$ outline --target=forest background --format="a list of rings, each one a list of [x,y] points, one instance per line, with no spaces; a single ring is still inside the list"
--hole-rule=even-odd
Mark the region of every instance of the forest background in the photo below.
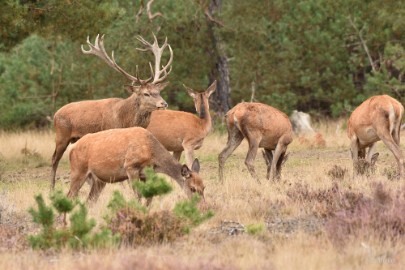
[[[173,69],[168,78],[171,84],[161,93],[172,109],[194,111],[193,103],[184,90],[183,84],[202,91],[216,78],[219,83],[217,91],[211,99],[211,109],[218,118],[237,102],[254,100],[271,105],[288,113],[295,109],[305,111],[320,117],[346,117],[358,104],[371,95],[386,93],[403,102],[405,93],[405,1],[361,0],[167,0],[155,0],[148,13],[146,0],[112,0],[1,0],[0,23],[0,129],[19,129],[48,127],[55,111],[67,103],[79,100],[129,96],[124,89],[124,85],[129,83],[125,78],[96,57],[82,54],[80,44],[86,44],[87,35],[93,43],[97,34],[105,34],[105,46],[109,54],[113,49],[118,64],[134,75],[137,64],[142,78],[149,75],[148,61],[152,61],[152,56],[134,49],[142,45],[134,38],[141,34],[147,41],[152,41],[152,32],[156,34],[160,43],[167,37],[174,52]]]

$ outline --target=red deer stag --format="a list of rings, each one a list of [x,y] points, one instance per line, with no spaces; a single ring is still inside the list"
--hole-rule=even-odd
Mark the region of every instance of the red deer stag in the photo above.
[[[362,168],[360,168],[361,160],[365,161],[369,164],[373,165],[378,157],[378,153],[374,153],[375,143],[380,140],[386,145],[396,158],[400,177],[404,178],[404,159],[400,147],[400,126],[404,111],[403,105],[395,99],[387,95],[380,95],[371,97],[358,106],[352,113],[348,121],[347,134],[351,142],[351,154],[353,161],[355,175],[360,173]],[[366,149],[368,148],[367,158],[366,156]]]
[[[195,107],[198,114],[198,117],[191,113],[179,111],[166,110],[162,111],[154,111],[152,114],[149,126],[147,128],[163,145],[168,151],[173,151],[174,156],[178,161],[180,159],[182,151],[185,151],[185,158],[187,166],[191,166],[194,156],[193,152],[201,147],[205,138],[211,130],[212,126],[208,100],[210,95],[216,90],[216,80],[210,85],[207,90],[201,93],[197,92],[190,88],[184,86],[189,94],[194,100]]]
[[[167,83],[162,83],[171,71],[171,65],[173,58],[173,52],[166,39],[162,47],[159,47],[156,36],[152,45],[140,36],[136,37],[146,48],[138,50],[148,50],[152,51],[155,57],[155,67],[153,71],[150,63],[152,76],[149,79],[141,80],[138,75],[138,68],[136,68],[136,76],[130,75],[116,63],[113,51],[111,59],[108,55],[105,50],[102,36],[97,35],[94,46],[87,38],[87,43],[90,49],[85,51],[82,44],[82,52],[85,54],[93,54],[105,61],[108,65],[132,81],[132,85],[128,86],[128,90],[133,93],[127,99],[115,98],[111,98],[99,100],[90,100],[70,103],[64,106],[55,113],[54,120],[54,124],[56,135],[56,147],[52,159],[51,189],[54,189],[55,183],[55,177],[58,164],[69,143],[73,143],[88,133],[94,133],[103,130],[115,128],[123,128],[136,126],[140,126],[146,128],[149,124],[151,112],[158,109],[166,108],[167,104],[160,95],[160,91],[164,89]],[[170,57],[166,65],[161,67],[161,57],[165,47],[169,47]]]
[[[241,143],[244,138],[248,139],[249,148],[245,163],[251,175],[260,183],[259,179],[255,171],[254,165],[254,161],[259,147],[264,148],[264,155],[267,165],[267,179],[274,179],[280,177],[281,167],[287,158],[285,154],[288,146],[292,141],[292,127],[287,115],[280,111],[270,106],[260,103],[240,103],[225,114],[228,133],[228,140],[226,146],[219,155],[219,176],[221,181],[223,181],[223,171],[226,160]]]
[[[197,159],[194,162],[191,170],[185,165],[181,165],[150,132],[143,128],[137,127],[132,128],[112,129],[86,135],[76,142],[69,155],[71,171],[70,178],[70,189],[68,193],[68,197],[75,197],[87,178],[92,179],[92,186],[88,198],[91,201],[96,201],[100,193],[107,183],[112,183],[124,181],[128,179],[133,180],[140,179],[146,181],[143,169],[147,166],[153,166],[155,172],[163,173],[174,179],[185,191],[189,197],[196,192],[203,196],[205,187],[201,178],[198,174],[199,170],[199,163]],[[148,205],[152,200],[147,200]]]

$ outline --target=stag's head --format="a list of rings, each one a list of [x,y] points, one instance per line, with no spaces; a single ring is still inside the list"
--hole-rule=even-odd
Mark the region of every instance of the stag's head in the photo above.
[[[165,100],[161,97],[160,92],[162,90],[166,87],[168,83],[159,83],[157,84],[147,84],[139,86],[131,85],[126,85],[126,89],[139,103],[140,108],[142,108],[148,111],[154,110],[165,109],[168,105]]]
[[[117,64],[114,57],[114,52],[113,50],[110,58],[104,47],[104,36],[100,36],[98,34],[93,45],[89,40],[89,36],[87,39],[87,43],[90,49],[89,50],[85,50],[82,44],[82,52],[85,54],[92,54],[97,56],[107,63],[111,67],[122,74],[129,79],[133,83],[125,88],[136,97],[140,104],[140,106],[148,110],[163,109],[167,107],[167,104],[160,95],[160,92],[167,86],[168,82],[163,82],[171,71],[172,68],[173,52],[166,38],[164,44],[160,47],[159,47],[156,36],[153,34],[154,40],[153,44],[146,41],[143,37],[139,36],[137,38],[144,46],[144,48],[136,48],[137,50],[144,51],[150,51],[154,54],[155,60],[154,69],[151,63],[149,64],[152,76],[144,80],[139,78],[138,66],[136,66],[136,76],[131,75]],[[169,50],[170,57],[166,65],[160,65],[163,51],[167,46]]]
[[[195,159],[192,165],[191,171],[186,165],[182,165],[181,173],[184,178],[185,182],[186,193],[187,193],[189,197],[193,196],[194,194],[198,194],[204,198],[204,191],[205,187],[202,179],[199,175],[200,165],[198,159]]]

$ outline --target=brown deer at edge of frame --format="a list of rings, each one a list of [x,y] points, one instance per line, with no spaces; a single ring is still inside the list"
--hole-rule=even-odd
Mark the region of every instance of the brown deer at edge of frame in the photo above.
[[[151,63],[150,65],[152,76],[145,80],[140,80],[137,67],[136,72],[136,76],[132,76],[119,66],[114,59],[114,51],[110,59],[106,52],[103,41],[103,36],[97,35],[94,44],[90,43],[89,38],[87,38],[87,43],[90,49],[85,51],[82,44],[82,52],[85,54],[93,54],[100,58],[111,67],[122,74],[133,83],[126,88],[132,93],[127,99],[117,98],[112,98],[97,100],[89,100],[70,103],[64,106],[55,113],[54,118],[54,124],[56,136],[56,145],[52,160],[51,189],[54,189],[55,183],[56,171],[60,160],[68,145],[75,142],[86,134],[114,128],[123,128],[137,126],[146,128],[149,123],[152,111],[166,108],[167,104],[160,95],[160,91],[164,89],[167,84],[163,82],[167,76],[171,71],[171,65],[173,58],[173,52],[166,39],[163,45],[160,48],[155,35],[153,35],[155,43],[151,44],[139,35],[137,38],[145,47],[139,50],[145,51],[149,50],[153,52],[155,60],[155,66],[153,71]],[[170,58],[165,66],[160,64],[163,51],[167,46],[170,53]]]
[[[259,179],[255,171],[254,162],[259,147],[264,149],[263,155],[266,161],[267,167],[267,179],[272,180],[280,178],[282,165],[286,161],[287,157],[286,153],[287,147],[292,141],[292,125],[287,115],[277,109],[265,104],[259,103],[247,103],[243,102],[238,104],[227,113],[225,117],[228,133],[228,140],[226,146],[218,156],[219,164],[219,176],[221,181],[223,181],[224,175],[223,171],[226,160],[245,138],[247,139],[249,146],[248,152],[245,161],[245,163],[251,175],[260,183]]]
[[[196,193],[202,196],[204,200],[204,191],[205,187],[202,179],[198,174],[200,167],[198,160],[195,160],[190,170],[188,166],[180,164],[148,130],[139,127],[112,129],[86,135],[76,142],[69,155],[71,171],[70,180],[70,188],[68,193],[68,197],[76,197],[80,189],[88,177],[93,183],[87,200],[96,201],[106,184],[120,182],[127,180],[138,180],[145,181],[146,179],[143,169],[147,166],[153,166],[154,172],[163,173],[173,178],[184,190],[189,197]],[[151,199],[147,199],[147,205],[151,203]],[[140,199],[139,192],[137,197]]]
[[[397,162],[399,176],[404,179],[404,160],[402,152],[400,148],[400,130],[401,122],[404,112],[404,107],[399,101],[387,95],[379,95],[370,97],[357,107],[352,113],[348,121],[347,134],[351,142],[350,147],[353,164],[353,176],[359,173],[360,167],[360,160],[364,160],[368,166],[373,166],[378,157],[378,153],[374,153],[376,142],[382,140],[393,154]],[[369,148],[367,154],[366,153],[367,148]]]
[[[216,80],[203,92],[198,92],[184,85],[189,95],[194,99],[194,103],[198,116],[191,113],[186,112],[169,110],[155,111],[152,114],[149,126],[147,128],[159,141],[168,151],[172,151],[175,158],[179,161],[183,150],[185,153],[185,159],[187,166],[191,167],[194,157],[194,151],[201,147],[205,138],[212,129],[211,117],[209,111],[209,97],[216,89]]]

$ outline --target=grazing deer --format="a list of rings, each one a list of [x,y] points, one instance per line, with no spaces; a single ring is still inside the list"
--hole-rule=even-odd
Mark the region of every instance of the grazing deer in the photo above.
[[[396,158],[400,177],[404,178],[404,160],[402,152],[400,148],[400,128],[401,122],[404,112],[404,108],[402,104],[395,99],[387,95],[380,95],[371,97],[358,106],[352,113],[348,121],[347,134],[351,142],[351,154],[353,161],[355,175],[361,172],[359,167],[362,162],[359,161],[364,160],[373,166],[378,156],[378,152],[374,154],[375,143],[380,140],[386,145]],[[368,151],[366,158],[366,148],[369,148]]]
[[[212,126],[211,117],[209,111],[209,104],[208,100],[210,96],[216,89],[216,80],[208,88],[207,90],[201,93],[197,92],[190,88],[184,86],[189,94],[194,100],[195,107],[198,114],[198,117],[191,113],[179,111],[166,110],[162,111],[154,111],[152,114],[149,126],[147,128],[162,144],[168,151],[172,151],[175,158],[179,161],[183,150],[185,153],[185,158],[187,166],[191,166],[194,156],[193,152],[201,147],[205,138],[211,130]]]
[[[223,181],[223,171],[226,160],[240,144],[245,137],[248,141],[249,147],[245,163],[251,175],[260,183],[254,168],[254,161],[259,147],[264,148],[264,155],[267,165],[267,179],[274,179],[280,177],[282,162],[287,158],[285,154],[288,146],[292,141],[292,127],[287,115],[280,111],[270,106],[260,103],[239,103],[227,113],[225,117],[228,133],[228,140],[226,146],[219,155],[219,176],[221,181]]]
[[[119,72],[132,81],[132,85],[126,87],[132,94],[127,99],[115,98],[111,98],[99,100],[90,100],[70,103],[64,106],[55,113],[54,118],[54,124],[56,135],[56,147],[52,159],[51,189],[54,189],[56,171],[60,160],[68,145],[75,142],[87,133],[94,133],[103,130],[115,128],[121,128],[139,126],[146,128],[149,123],[152,111],[166,108],[167,104],[160,95],[160,91],[164,89],[167,83],[162,83],[171,71],[171,65],[173,58],[173,53],[171,48],[166,39],[161,48],[159,46],[155,35],[153,44],[151,44],[139,36],[137,38],[146,48],[138,50],[148,50],[152,51],[155,57],[155,68],[153,71],[150,63],[152,76],[149,79],[141,80],[138,75],[138,67],[135,76],[130,75],[117,64],[114,58],[114,53],[113,51],[111,59],[106,52],[103,41],[103,36],[97,35],[94,46],[87,38],[87,43],[90,49],[85,51],[82,44],[82,52],[85,54],[93,54],[105,61],[108,65]],[[163,51],[168,46],[170,53],[170,57],[166,65],[161,70],[161,58]]]
[[[145,176],[142,170],[147,166],[153,166],[154,172],[163,173],[174,179],[185,191],[190,198],[194,192],[204,196],[204,185],[202,179],[198,174],[200,165],[197,159],[194,162],[191,170],[185,165],[181,165],[150,132],[143,128],[137,127],[132,128],[112,129],[86,135],[76,142],[69,155],[71,171],[70,178],[70,189],[68,193],[68,197],[75,197],[87,178],[92,179],[92,186],[88,198],[91,201],[96,201],[106,183],[114,183],[124,181],[128,179],[133,180],[139,179],[145,181]],[[146,203],[149,204],[150,200]]]

